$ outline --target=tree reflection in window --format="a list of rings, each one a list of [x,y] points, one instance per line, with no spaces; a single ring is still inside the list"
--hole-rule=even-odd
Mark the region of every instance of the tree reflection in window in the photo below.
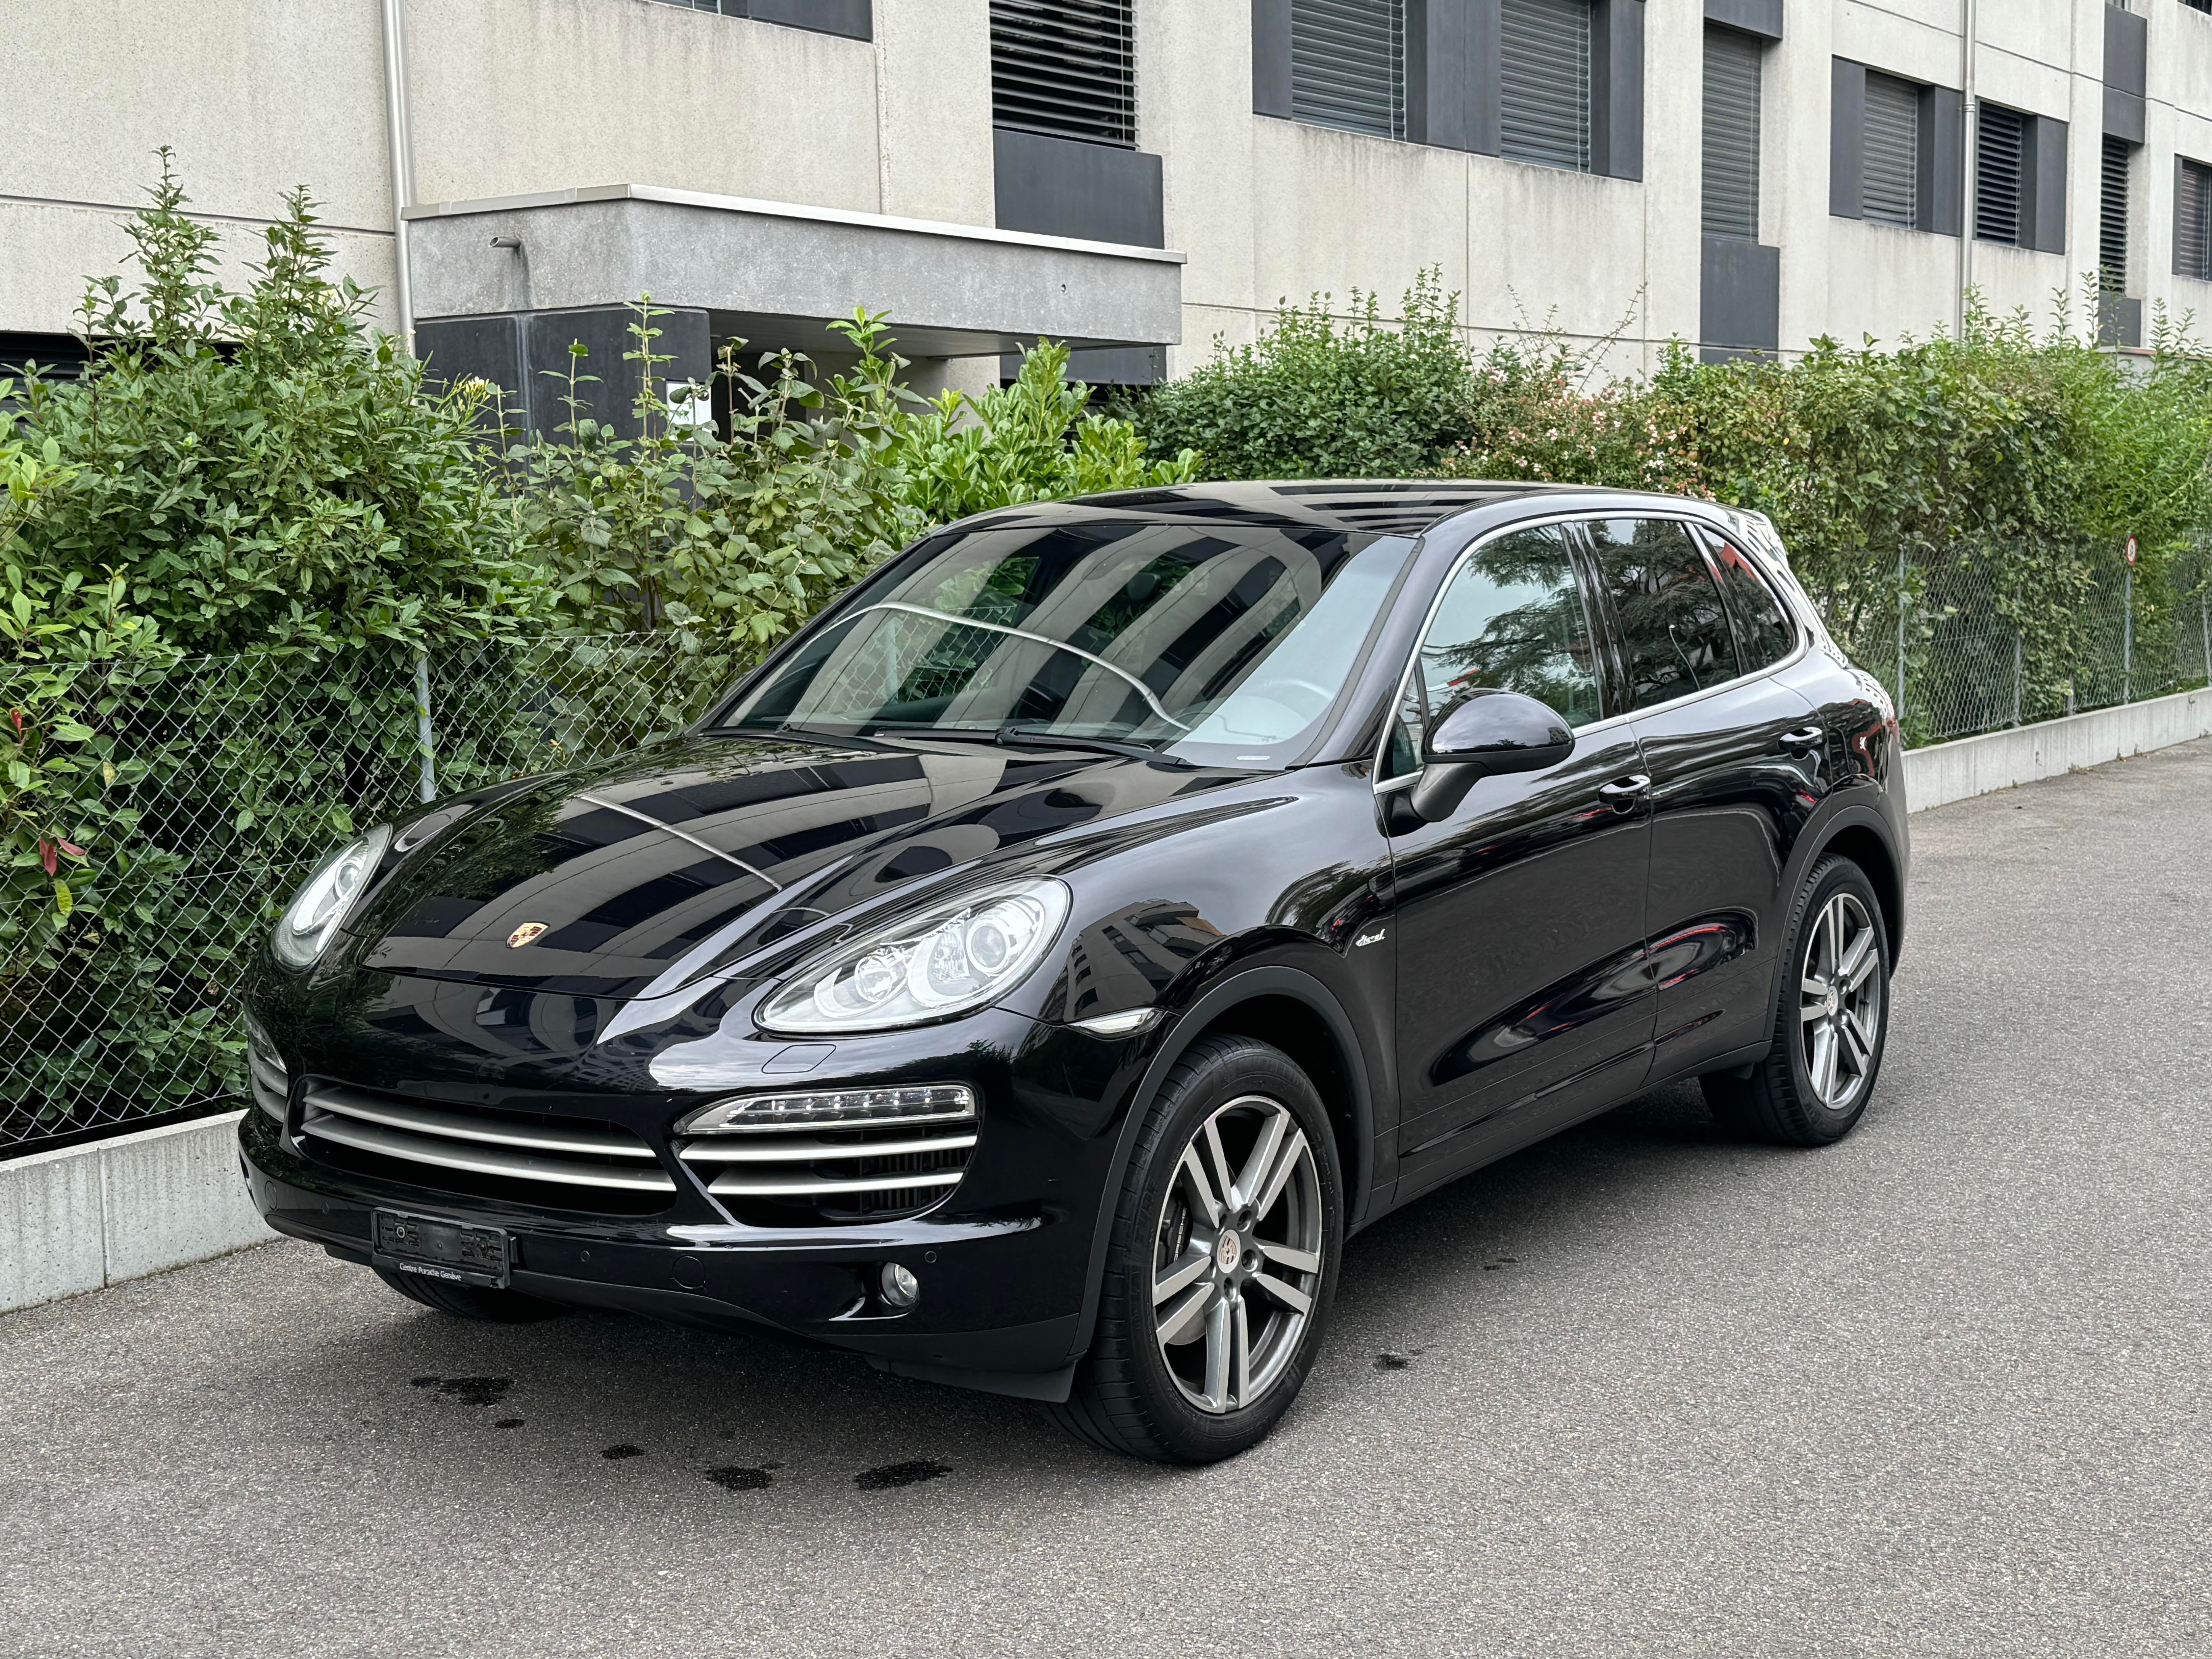
[[[1662,519],[1608,519],[1586,526],[1602,581],[1612,600],[1628,658],[1631,709],[1662,703],[1735,678],[1740,671],[1721,594],[1686,526],[1679,520]]]
[[[1430,721],[1439,720],[1478,689],[1501,689],[1522,693],[1546,704],[1574,726],[1601,718],[1601,701],[1591,630],[1574,574],[1566,533],[1557,526],[1507,534],[1478,548],[1449,586],[1420,652],[1420,680]]]

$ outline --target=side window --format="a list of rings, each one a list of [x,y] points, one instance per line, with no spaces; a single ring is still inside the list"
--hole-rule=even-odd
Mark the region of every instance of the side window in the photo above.
[[[1445,716],[1475,689],[1507,689],[1537,698],[1575,726],[1597,720],[1601,713],[1591,629],[1575,574],[1568,536],[1557,526],[1501,536],[1478,549],[1451,580],[1422,645],[1393,730],[1383,769],[1385,778],[1418,769],[1419,738],[1425,726]]]
[[[1770,586],[1748,556],[1724,538],[1709,538],[1708,545],[1737,626],[1737,636],[1744,658],[1744,672],[1752,672],[1784,659],[1795,647],[1795,634],[1787,613]]]
[[[1599,570],[1620,627],[1628,675],[1630,710],[1654,706],[1735,678],[1740,672],[1726,611],[1706,562],[1685,523],[1666,519],[1607,519],[1586,524]]]

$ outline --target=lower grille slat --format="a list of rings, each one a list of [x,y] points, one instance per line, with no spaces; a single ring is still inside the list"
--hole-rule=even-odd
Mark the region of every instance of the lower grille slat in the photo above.
[[[360,1151],[441,1169],[532,1182],[631,1191],[675,1192],[673,1180],[659,1170],[619,1170],[507,1152],[477,1142],[438,1139],[386,1128],[373,1123],[325,1114],[309,1118],[302,1127],[304,1134]]]
[[[750,1097],[739,1103],[746,1114],[718,1132],[695,1133],[677,1140],[676,1152],[709,1188],[750,1225],[787,1226],[872,1221],[910,1215],[940,1201],[963,1181],[978,1138],[975,1097],[963,1085],[928,1085],[941,1093],[957,1096],[957,1109],[871,1120],[856,1113],[842,1122],[834,1116],[842,1097],[836,1091],[803,1097]],[[696,1117],[736,1116],[718,1106]],[[861,1103],[873,1110],[883,1103],[870,1094]],[[793,1121],[778,1122],[777,1112],[788,1112]]]

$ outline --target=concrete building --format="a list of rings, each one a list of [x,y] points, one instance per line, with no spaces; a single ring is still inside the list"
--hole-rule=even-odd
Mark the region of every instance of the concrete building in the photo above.
[[[1074,342],[1092,379],[1143,381],[1202,362],[1214,338],[1250,340],[1283,298],[1372,290],[1390,304],[1421,268],[1439,268],[1474,338],[1547,326],[1608,347],[1619,367],[1648,365],[1671,337],[1717,354],[1954,327],[1968,288],[2045,319],[2088,278],[2105,291],[2075,322],[2133,344],[2152,306],[2212,316],[2212,0],[0,0],[0,53],[15,87],[0,161],[0,361],[68,361],[70,317],[87,276],[112,269],[162,143],[236,262],[295,182],[313,189],[348,273],[380,290],[380,314],[441,366],[528,387],[582,337],[602,370],[619,361],[623,301],[647,289],[665,307],[678,374],[703,374],[719,339],[823,349],[829,319],[886,308],[927,383],[995,380],[1001,354],[1042,334]]]

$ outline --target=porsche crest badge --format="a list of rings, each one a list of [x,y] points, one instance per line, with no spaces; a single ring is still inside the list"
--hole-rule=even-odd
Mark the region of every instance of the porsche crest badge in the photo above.
[[[531,921],[523,924],[514,930],[506,939],[508,948],[519,948],[532,943],[548,931],[547,924]]]

